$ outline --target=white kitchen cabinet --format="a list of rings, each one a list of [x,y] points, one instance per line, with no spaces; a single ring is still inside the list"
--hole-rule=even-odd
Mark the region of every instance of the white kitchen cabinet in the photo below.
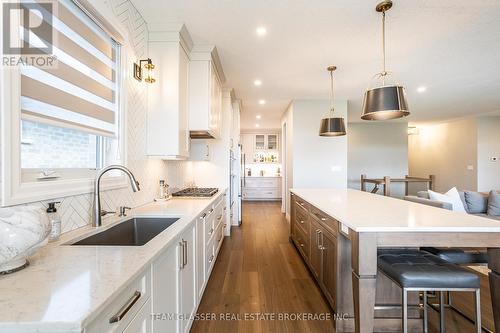
[[[242,196],[243,200],[280,200],[282,196],[281,193],[281,177],[246,177],[242,191]]]
[[[147,155],[168,159],[185,159],[189,157],[190,142],[189,129],[189,61],[190,43],[184,40],[189,39],[186,29],[183,26],[179,32],[165,32],[153,31],[149,32],[149,56],[152,60],[154,65],[153,75],[156,80],[153,84],[148,84],[147,140]]]
[[[185,318],[181,321],[181,332],[189,332],[197,305],[196,283],[195,266],[196,265],[195,258],[196,249],[195,232],[196,224],[191,224],[181,236],[180,243],[184,243],[183,253],[180,257],[183,261],[180,266],[180,287],[179,291],[180,295],[180,304],[181,314],[183,314]]]
[[[153,290],[152,301],[153,313],[171,315],[175,316],[180,313],[180,272],[180,261],[181,245],[175,242],[152,264]],[[159,318],[153,321],[153,332],[179,332],[179,321],[175,318]]]
[[[145,304],[148,309],[148,304],[151,294],[151,275],[149,267],[135,279],[125,287],[123,291],[111,301],[101,313],[90,324],[85,327],[85,333],[116,332],[122,332],[131,326],[136,327],[142,327],[143,323],[145,319],[140,315],[136,317]],[[150,312],[149,307],[147,320],[151,321]],[[145,323],[146,327],[150,327],[151,323]]]
[[[153,313],[178,316],[178,317],[155,320],[153,322],[153,328],[154,332],[188,332],[192,323],[192,317],[198,303],[198,299],[196,294],[195,265],[195,255],[196,251],[195,236],[195,230],[196,224],[192,223],[181,235],[174,244],[161,255],[153,264]]]
[[[152,333],[151,307],[151,301],[149,298],[123,332],[124,333]]]
[[[279,149],[279,134],[275,133],[268,134],[264,133],[260,134],[254,134],[254,149],[256,152],[265,151],[275,151]]]
[[[189,126],[191,138],[219,138],[222,125],[222,85],[224,77],[217,54],[216,48],[212,46],[197,46],[195,45],[190,55],[191,60],[189,66]]]

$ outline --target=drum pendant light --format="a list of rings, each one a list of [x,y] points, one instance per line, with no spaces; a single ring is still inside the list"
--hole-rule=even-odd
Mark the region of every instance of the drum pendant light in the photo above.
[[[410,114],[406,97],[405,87],[395,84],[386,84],[391,73],[386,70],[385,45],[385,14],[392,6],[392,1],[386,0],[376,5],[376,11],[382,13],[382,37],[383,59],[383,71],[377,74],[372,78],[381,81],[381,85],[374,88],[370,88],[365,92],[364,97],[361,120],[386,120],[404,117]]]
[[[328,117],[321,120],[319,134],[321,136],[331,137],[334,136],[341,136],[346,135],[344,120],[344,118],[334,117],[334,103],[333,80],[333,73],[336,69],[336,66],[330,66],[326,69],[330,72],[331,86],[330,103],[331,103]]]

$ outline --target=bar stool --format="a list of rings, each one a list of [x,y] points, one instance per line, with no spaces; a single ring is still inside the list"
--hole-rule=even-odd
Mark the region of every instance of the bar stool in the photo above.
[[[392,280],[402,289],[402,329],[403,333],[408,333],[408,291],[423,291],[423,324],[424,332],[428,333],[427,294],[428,291],[434,291],[439,292],[440,304],[440,332],[445,333],[444,297],[443,292],[450,291],[469,291],[475,293],[475,333],[481,333],[480,288],[480,281],[477,275],[465,269],[453,264],[449,263],[430,253],[418,250],[408,249],[384,249],[378,251],[378,269]]]

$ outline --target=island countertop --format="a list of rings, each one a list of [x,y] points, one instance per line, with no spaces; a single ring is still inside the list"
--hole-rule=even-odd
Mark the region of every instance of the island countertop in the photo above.
[[[291,192],[337,220],[354,231],[359,232],[500,232],[500,221],[447,210],[411,202],[352,189],[291,189]]]
[[[205,209],[224,193],[223,189],[211,198],[185,198],[153,203],[131,210],[127,217],[121,218],[112,217],[103,221],[103,227],[95,228],[88,226],[63,234],[58,242],[50,243],[30,258],[30,265],[23,270],[8,275],[0,276],[0,332],[14,333],[19,332],[82,332],[84,327],[92,321],[106,306],[116,296],[174,241],[179,234]],[[176,217],[181,218],[143,246],[73,246],[65,245],[70,241],[102,231],[132,217]]]

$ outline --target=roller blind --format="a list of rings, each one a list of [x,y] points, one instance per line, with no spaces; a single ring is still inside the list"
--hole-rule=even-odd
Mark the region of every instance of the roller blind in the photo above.
[[[53,55],[57,57],[55,66],[41,67],[20,65],[21,79],[21,113],[22,119],[47,123],[62,127],[67,127],[102,136],[115,137],[117,132],[119,91],[120,45],[79,7],[69,0],[60,0],[52,16],[53,45],[52,49]],[[40,42],[39,37],[29,32],[29,37],[30,44]],[[35,11],[30,11],[30,15],[37,15],[42,18],[41,14],[45,9],[39,6],[40,14]]]

